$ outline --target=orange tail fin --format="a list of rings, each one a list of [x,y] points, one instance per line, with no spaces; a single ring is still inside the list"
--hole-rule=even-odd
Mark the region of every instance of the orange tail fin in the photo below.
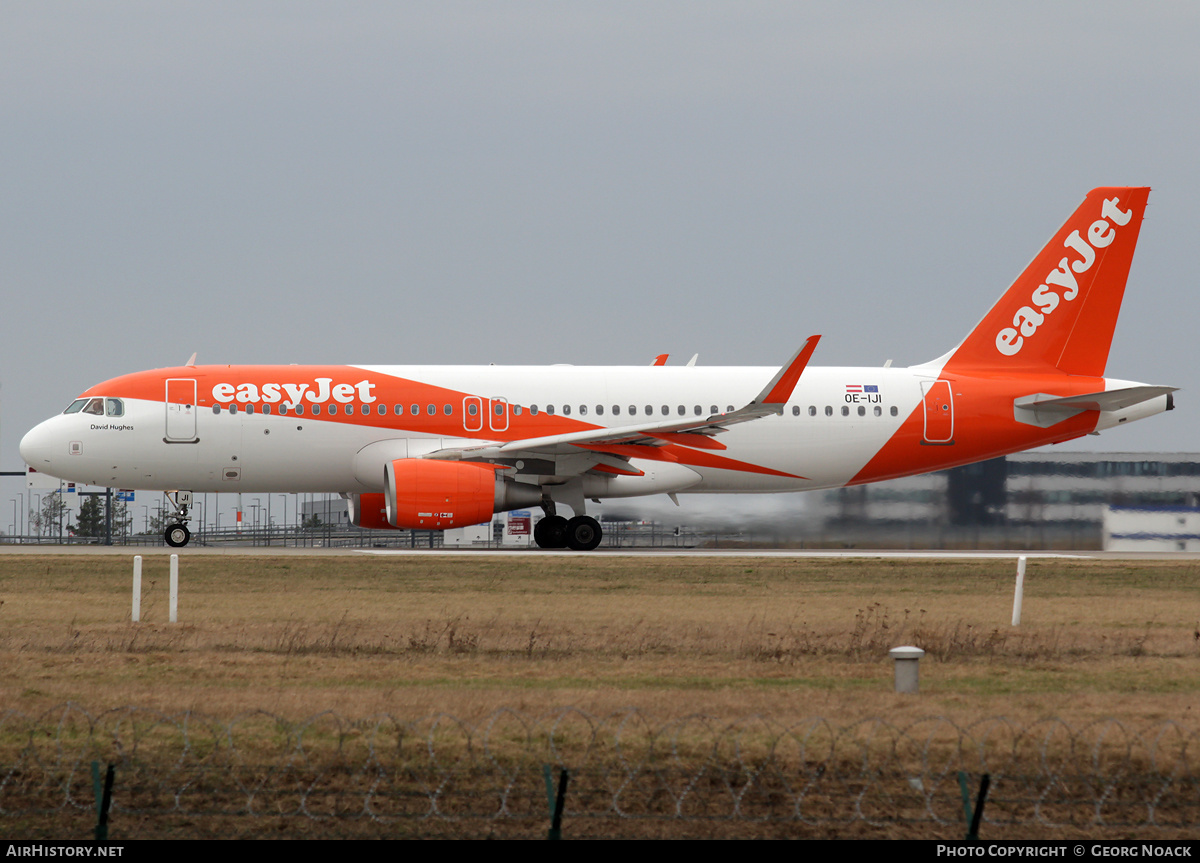
[[[1053,369],[1069,374],[1103,376],[1150,188],[1146,187],[1107,187],[1094,189],[965,340],[949,356],[945,368],[977,368],[1038,371]]]

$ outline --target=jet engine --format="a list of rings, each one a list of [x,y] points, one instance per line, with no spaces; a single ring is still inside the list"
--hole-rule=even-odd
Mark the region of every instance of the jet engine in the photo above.
[[[411,529],[441,530],[489,521],[493,513],[538,504],[542,498],[541,487],[504,479],[493,465],[481,463],[407,458],[394,460],[385,466],[384,493],[387,521],[391,527]]]
[[[369,494],[349,494],[348,499],[348,514],[350,523],[356,527],[372,529],[393,529],[387,520],[385,495],[381,493],[371,493]]]

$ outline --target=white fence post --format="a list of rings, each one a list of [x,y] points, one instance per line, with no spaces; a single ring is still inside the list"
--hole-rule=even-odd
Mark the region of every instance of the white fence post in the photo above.
[[[173,553],[170,557],[169,600],[169,622],[173,623],[177,622],[178,590],[178,555]]]
[[[1023,586],[1026,569],[1026,556],[1019,556],[1013,606],[1012,622],[1012,626],[1020,625],[1023,597]]]
[[[135,555],[133,559],[132,611],[131,612],[131,620],[136,623],[140,621],[141,591],[142,593],[142,555]]]

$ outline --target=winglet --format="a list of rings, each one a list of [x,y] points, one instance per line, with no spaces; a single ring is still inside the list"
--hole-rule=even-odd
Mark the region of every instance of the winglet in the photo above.
[[[797,352],[780,370],[759,395],[750,403],[754,405],[783,405],[788,401],[802,373],[809,361],[821,337],[820,335],[813,335],[808,338],[804,344]]]
[[[651,365],[656,366],[662,366],[666,364],[669,354],[665,353],[656,356],[653,361]]]

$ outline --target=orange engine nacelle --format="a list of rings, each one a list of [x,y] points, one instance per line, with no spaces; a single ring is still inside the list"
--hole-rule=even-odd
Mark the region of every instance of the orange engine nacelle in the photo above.
[[[374,529],[382,529],[389,530],[393,528],[387,519],[385,495],[381,493],[351,494],[348,498],[348,514],[350,523],[356,527]]]
[[[540,488],[508,482],[498,478],[492,466],[478,463],[409,458],[394,460],[385,467],[384,493],[388,523],[393,527],[401,528],[442,530],[488,522],[494,512],[540,500]]]

